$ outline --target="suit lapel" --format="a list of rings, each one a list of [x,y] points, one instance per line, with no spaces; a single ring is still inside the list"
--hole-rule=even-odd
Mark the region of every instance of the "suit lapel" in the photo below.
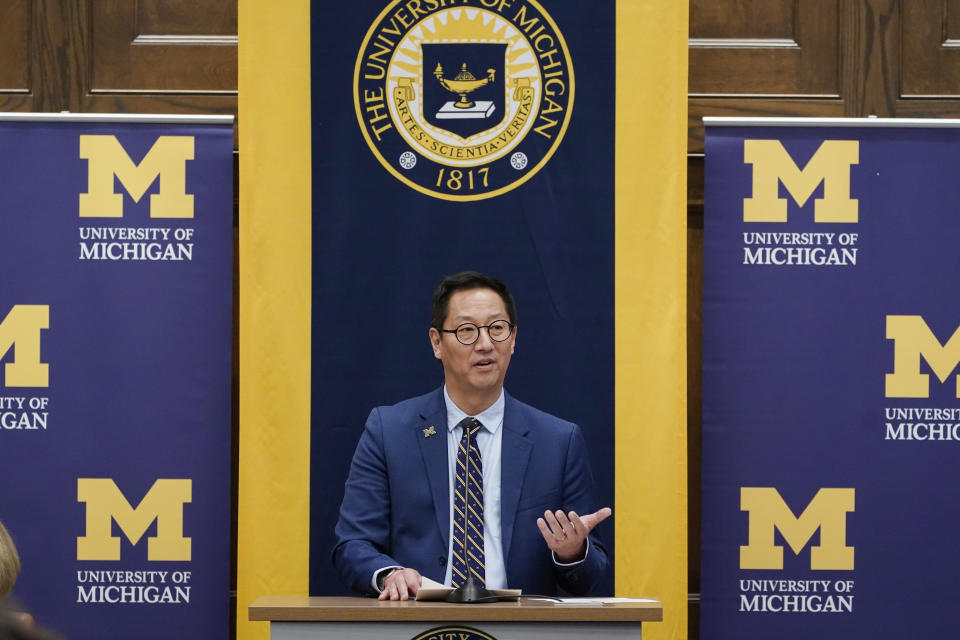
[[[529,430],[526,424],[521,420],[514,400],[507,394],[505,402],[501,457],[501,516],[504,562],[508,561],[516,515],[527,466],[533,445],[526,436]]]
[[[450,507],[448,462],[447,457],[447,417],[441,388],[437,393],[433,394],[421,413],[415,436],[418,441],[433,499],[436,521],[445,547],[449,545],[449,511]]]

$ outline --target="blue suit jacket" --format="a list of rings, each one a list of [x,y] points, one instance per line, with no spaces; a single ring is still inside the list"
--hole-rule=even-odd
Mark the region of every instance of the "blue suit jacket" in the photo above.
[[[345,583],[355,592],[372,594],[371,579],[377,569],[394,565],[409,567],[438,582],[443,582],[449,547],[449,480],[446,430],[447,418],[442,389],[371,412],[353,458],[335,531],[336,542],[332,555],[335,567]],[[556,595],[558,587],[571,594],[590,594],[608,570],[609,561],[604,545],[591,533],[586,561],[570,567],[558,567],[535,522],[546,509],[591,513],[599,507],[593,499],[593,481],[580,428],[506,396],[502,441],[501,496],[502,539],[508,586],[534,594]],[[433,426],[437,435],[425,438],[424,430]]]

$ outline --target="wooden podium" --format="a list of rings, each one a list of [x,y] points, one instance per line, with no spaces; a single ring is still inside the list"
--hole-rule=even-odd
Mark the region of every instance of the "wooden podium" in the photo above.
[[[443,602],[381,601],[370,598],[336,597],[299,597],[270,596],[257,599],[249,608],[249,621],[270,621],[271,640],[311,640],[348,638],[362,640],[551,640],[578,639],[602,636],[604,640],[637,639],[641,638],[641,622],[662,621],[662,605],[659,601],[603,604],[558,604],[545,600],[523,600],[516,602],[480,604],[451,604]]]

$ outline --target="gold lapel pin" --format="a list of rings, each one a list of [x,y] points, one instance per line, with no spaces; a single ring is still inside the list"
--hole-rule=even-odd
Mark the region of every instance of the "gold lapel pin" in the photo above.
[[[427,438],[431,436],[436,434],[436,432],[435,428],[432,424],[429,428],[423,429],[423,434],[425,438]]]

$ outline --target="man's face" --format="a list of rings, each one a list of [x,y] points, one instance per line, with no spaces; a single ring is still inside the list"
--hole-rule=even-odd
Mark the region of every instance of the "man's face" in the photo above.
[[[448,390],[454,400],[492,395],[491,403],[499,394],[515,346],[516,329],[504,342],[496,342],[490,339],[487,329],[481,329],[477,341],[470,345],[463,345],[453,333],[441,333],[431,327],[430,337],[436,358],[441,360]],[[448,313],[442,329],[455,329],[465,322],[471,322],[478,326],[485,326],[497,320],[510,321],[503,300],[494,290],[483,288],[458,291],[451,295],[448,304]]]

